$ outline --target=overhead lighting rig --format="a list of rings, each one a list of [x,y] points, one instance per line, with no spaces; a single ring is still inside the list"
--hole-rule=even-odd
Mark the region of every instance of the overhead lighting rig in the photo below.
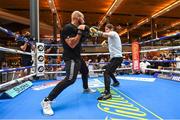
[[[106,21],[106,19],[107,17],[112,15],[118,7],[123,1],[124,0],[115,0],[111,6],[108,10],[105,15],[99,23],[98,28],[99,26],[99,28],[103,26],[103,25]]]
[[[49,6],[51,10],[51,11],[54,15],[55,13],[57,17],[57,22],[58,28],[61,28],[61,21],[58,14],[54,1],[55,0],[48,0]]]
[[[130,32],[131,30],[132,32],[132,30],[137,28],[146,23],[150,21],[150,19],[159,17],[160,16],[163,14],[167,13],[168,12],[176,7],[180,5],[180,0],[177,0],[177,1],[164,8],[156,13],[153,14],[153,16],[152,14],[150,18],[146,18],[141,20],[135,25],[129,29]],[[122,35],[128,32],[125,31],[128,31],[127,29],[124,30],[118,34]]]

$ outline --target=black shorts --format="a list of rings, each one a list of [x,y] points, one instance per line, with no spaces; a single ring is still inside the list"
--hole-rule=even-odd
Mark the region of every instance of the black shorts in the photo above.
[[[108,65],[103,66],[103,70],[104,69],[109,72],[114,73],[116,69],[120,66],[121,66],[121,64],[123,60],[123,58],[121,57],[114,57],[116,58],[112,58],[110,61],[110,63],[106,64]]]

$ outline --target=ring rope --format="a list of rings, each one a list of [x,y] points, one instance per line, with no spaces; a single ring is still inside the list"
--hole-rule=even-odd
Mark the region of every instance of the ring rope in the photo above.
[[[45,64],[45,66],[65,66],[65,64]],[[110,62],[101,62],[97,63],[89,63],[88,65],[103,64],[108,64]]]
[[[145,61],[152,62],[160,62],[167,63],[180,62],[180,60],[147,60]],[[45,66],[65,66],[65,64],[45,64]],[[100,62],[96,63],[89,63],[88,65],[102,64],[107,64],[110,62]],[[128,62],[133,63],[131,61]],[[141,61],[143,61],[142,59]],[[1,72],[1,71],[0,70],[0,72]]]
[[[66,71],[53,71],[51,72],[45,72],[45,74],[49,74],[60,73],[66,73]],[[128,68],[117,68],[116,71],[125,70],[132,70],[132,68],[130,67]],[[102,72],[106,70],[104,69],[99,69],[95,70],[89,70],[89,72],[101,72],[102,70]]]
[[[83,44],[80,46],[85,47],[102,47],[102,45],[100,44]],[[62,47],[62,44],[43,44],[46,46],[51,46]],[[125,43],[123,44],[121,45],[123,46],[131,46],[131,44]]]
[[[171,47],[167,47],[155,49],[152,49],[140,51],[142,53],[149,52],[153,52],[167,50],[171,50],[180,49],[180,46],[175,46]]]
[[[152,49],[140,51],[140,53],[153,52],[167,50],[171,50],[180,49],[180,46],[175,46],[173,47],[167,47],[155,49]],[[109,53],[83,53],[80,55],[85,56],[98,55],[109,55]],[[47,56],[62,56],[62,54],[44,54]],[[133,52],[123,52],[123,54],[130,54]]]
[[[172,70],[171,71],[169,70],[165,70],[155,69],[147,68],[144,70],[148,70],[158,72],[162,72],[171,73],[180,74],[180,71],[176,71]]]
[[[149,40],[142,42],[141,42],[138,44],[143,44],[151,42],[160,41],[158,40],[163,40],[173,37],[180,36],[180,32],[177,33],[173,35],[166,36],[162,37]]]
[[[19,50],[12,49],[3,47],[0,47],[0,51],[8,52],[12,53],[16,53],[28,55],[35,55],[35,53],[26,52]]]
[[[18,71],[31,68],[36,67],[34,66],[26,66],[24,67],[16,68],[12,68],[0,69],[0,73],[3,72],[7,72]]]
[[[82,53],[81,56],[85,56],[98,55],[109,55],[109,53]],[[62,54],[44,54],[47,56],[62,56]],[[123,52],[123,54],[129,54],[133,52],[131,52]]]
[[[36,73],[34,73],[29,75],[28,75],[21,78],[20,78],[13,80],[10,81],[3,84],[0,84],[0,89],[2,89],[15,83],[22,82],[20,81],[26,80],[26,79],[36,75]]]
[[[160,62],[167,63],[176,62],[180,62],[180,60],[146,60],[149,62]]]

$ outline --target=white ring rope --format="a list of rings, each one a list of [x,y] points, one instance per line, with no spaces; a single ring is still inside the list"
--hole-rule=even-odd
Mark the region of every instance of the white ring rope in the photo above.
[[[155,49],[152,49],[140,51],[141,53],[150,52],[160,51],[165,50],[169,50],[180,49],[180,46],[175,46],[171,47],[167,47]]]
[[[21,78],[20,78],[13,80],[10,81],[0,85],[0,89],[2,89],[6,87],[15,83],[17,83],[27,79],[28,78],[32,77],[33,76],[37,74],[35,73],[28,75]]]
[[[152,63],[156,62],[169,63],[171,63],[180,62],[180,60],[146,60],[146,61],[150,62],[154,62]],[[56,66],[65,66],[65,64],[64,64],[58,63],[60,64],[45,64],[45,66],[55,67]],[[99,62],[97,63],[88,63],[88,65],[92,65],[103,64],[107,64],[110,62]],[[129,63],[132,63],[130,60]],[[143,61],[142,59],[141,61]],[[1,71],[0,70],[0,72],[1,72]]]
[[[140,51],[140,53],[152,52],[165,50],[169,50],[180,49],[180,46],[174,46],[172,47],[167,47],[155,49],[152,49]],[[85,56],[98,55],[109,55],[109,53],[83,53],[80,55]],[[47,56],[62,56],[62,54],[44,54]],[[133,52],[123,52],[123,54],[130,54]]]
[[[26,52],[18,50],[8,48],[2,47],[0,47],[0,51],[8,52],[12,53],[16,53],[30,55],[35,55],[35,53]]]
[[[58,73],[66,73],[66,71],[53,71],[51,72],[45,72],[45,74],[49,74]],[[102,72],[106,70],[104,69],[99,69],[95,70],[89,70],[89,72],[101,72],[102,70]],[[133,68],[129,67],[131,68],[117,68],[116,71],[123,70],[131,70]]]
[[[172,71],[168,70],[164,70],[156,69],[147,68],[144,70],[148,70],[158,72],[162,72],[171,73],[180,74],[180,71],[176,71],[170,70]]]
[[[51,67],[56,66],[65,66],[65,64],[60,64],[62,63],[58,64],[45,64],[45,66],[53,66]],[[99,62],[97,63],[90,63],[87,65],[91,65],[104,64],[108,64],[110,62]]]
[[[13,80],[10,81],[3,84],[0,84],[0,89],[2,89],[15,83],[21,82],[22,81],[35,75],[37,74],[35,73],[33,74],[31,74],[24,77]],[[16,53],[28,55],[35,55],[35,53],[26,52],[19,50],[9,48],[1,47],[0,46],[0,51],[2,51],[12,53]],[[14,70],[15,71],[17,69],[21,69],[19,68],[10,68],[7,70],[13,71]],[[21,67],[23,68],[27,69],[25,67]],[[1,72],[3,71],[2,69]]]
[[[98,55],[109,55],[111,53],[82,53],[81,56],[85,56]],[[44,54],[47,56],[62,56],[62,54]],[[123,54],[131,54],[133,52],[123,52]]]
[[[165,63],[176,62],[180,62],[180,60],[147,60],[145,61],[152,62],[161,62]],[[142,59],[142,61],[143,61],[143,60]]]

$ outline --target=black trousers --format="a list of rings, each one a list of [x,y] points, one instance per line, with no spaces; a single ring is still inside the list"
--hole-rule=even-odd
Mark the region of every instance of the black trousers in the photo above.
[[[115,83],[117,81],[113,73],[114,73],[116,69],[120,66],[121,66],[121,65],[123,58],[121,57],[114,57],[116,58],[112,58],[110,61],[110,63],[109,63],[104,67],[105,69],[104,76],[105,90],[106,93],[110,93],[110,82],[111,84],[110,76],[112,78]]]
[[[86,89],[88,88],[88,80],[89,74],[89,70],[84,60],[82,58],[81,60],[80,73],[81,73],[83,85],[83,88]]]
[[[65,66],[66,76],[63,80],[58,83],[50,93],[47,98],[52,101],[53,100],[65,89],[69,86],[73,84],[76,80],[79,70],[80,71],[82,75],[83,84],[83,88],[86,89],[88,88],[88,74],[89,72],[88,67],[87,67],[85,62],[81,59],[79,60],[71,60],[65,61]]]

